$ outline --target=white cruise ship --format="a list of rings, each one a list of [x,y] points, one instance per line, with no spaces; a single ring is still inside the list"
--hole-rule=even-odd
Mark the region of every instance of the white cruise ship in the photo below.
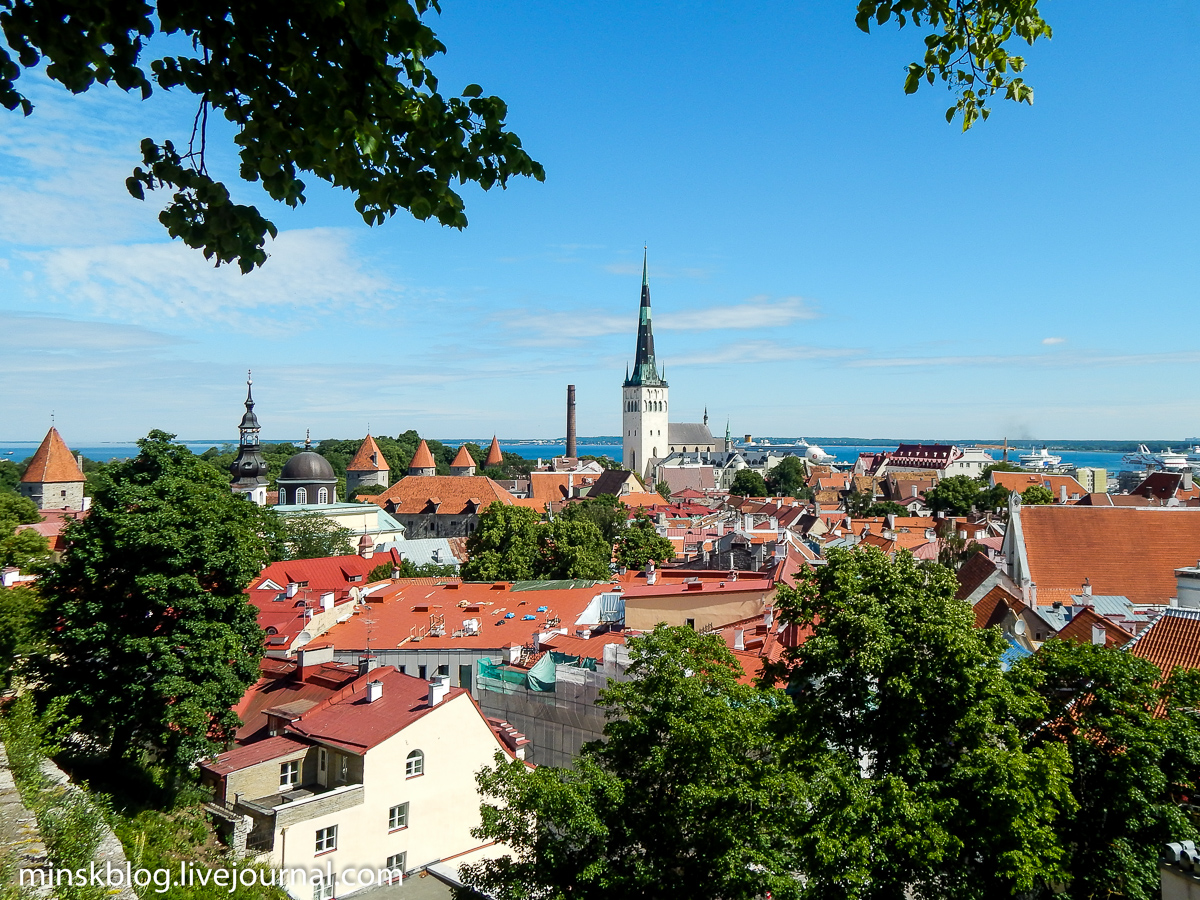
[[[1019,464],[1024,468],[1052,468],[1058,466],[1061,462],[1061,456],[1050,454],[1044,445],[1040,450],[1021,454],[1019,456]]]

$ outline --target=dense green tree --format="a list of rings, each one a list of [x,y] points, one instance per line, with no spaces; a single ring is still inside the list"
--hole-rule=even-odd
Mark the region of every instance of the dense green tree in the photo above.
[[[794,896],[792,841],[803,788],[781,769],[771,723],[775,710],[784,704],[783,694],[739,684],[741,670],[719,636],[662,626],[630,643],[632,681],[612,684],[602,697],[609,715],[605,741],[588,744],[572,769],[543,766],[529,772],[522,763],[502,761],[477,777],[486,803],[477,837],[511,847],[512,855],[466,867],[465,884],[499,900],[608,900],[627,897],[749,900],[773,890],[778,898]]]
[[[1018,472],[1023,471],[1019,465],[1006,461],[1001,461],[986,465],[981,471],[979,478],[983,483],[988,483],[990,474],[995,471],[1002,472]]]
[[[127,181],[128,192],[141,200],[147,190],[168,189],[175,192],[159,218],[170,234],[219,263],[237,262],[244,273],[266,261],[265,239],[277,230],[254,206],[233,203],[228,187],[210,175],[206,160],[208,117],[219,114],[232,125],[241,180],[260,184],[272,200],[294,207],[305,201],[305,172],[352,193],[356,210],[369,225],[379,224],[400,210],[458,228],[466,226],[462,199],[451,184],[472,182],[486,190],[516,176],[544,177],[542,167],[525,153],[518,138],[505,128],[506,104],[471,84],[458,96],[442,96],[428,60],[446,50],[422,17],[438,0],[389,0],[380,4],[320,2],[291,7],[248,0],[218,6],[193,0],[167,5],[118,0],[92,7],[76,5],[65,11],[48,0],[3,0],[3,38],[0,42],[0,105],[31,115],[34,106],[17,85],[23,69],[37,68],[75,94],[100,82],[150,98],[155,90],[189,90],[197,100],[196,124],[187,145],[143,139],[140,164]],[[145,59],[149,46],[171,48],[180,54]],[[178,36],[175,42],[150,44],[154,34]]]
[[[861,518],[867,516],[871,507],[875,504],[874,495],[865,492],[851,491],[843,497],[843,506],[847,513],[854,518]]]
[[[594,497],[588,497],[569,503],[563,507],[560,516],[565,519],[572,520],[581,519],[590,521],[599,528],[604,538],[610,545],[615,542],[628,521],[628,508],[614,495],[601,494]]]
[[[796,497],[806,490],[807,470],[803,460],[798,457],[789,455],[767,473],[765,481],[769,494]]]
[[[623,469],[623,465],[618,461],[607,455],[584,455],[579,457],[580,460],[585,462],[590,461],[596,462],[607,470],[619,470]]]
[[[32,524],[42,521],[42,517],[35,502],[12,491],[0,490],[0,534],[10,533],[17,525]]]
[[[670,486],[666,481],[660,480],[654,484],[655,491],[666,501],[670,501],[671,495],[671,490]]]
[[[13,566],[25,571],[32,567],[49,561],[51,553],[48,539],[32,529],[24,529],[10,533],[0,539],[0,567]]]
[[[403,559],[397,567],[390,561],[377,565],[367,576],[367,582],[389,579],[393,577],[393,571],[398,568],[400,578],[436,578],[455,577],[458,573],[457,567],[451,564],[441,565],[433,563],[414,564],[410,559]]]
[[[80,717],[80,731],[115,756],[134,757],[149,749],[177,771],[229,741],[239,721],[231,708],[257,676],[263,637],[255,611],[242,592],[270,558],[276,536],[276,515],[232,494],[226,478],[162,431],[154,431],[138,442],[139,456],[111,467],[97,490],[89,517],[69,524],[64,533],[69,545],[60,564],[51,567],[38,584],[45,603],[48,651],[39,663],[40,692],[44,698],[66,698],[68,715]]]
[[[9,588],[0,587],[0,689],[8,689],[13,675],[27,657],[40,648],[42,637],[40,596],[35,589],[23,584]]]
[[[956,516],[965,516],[981,505],[986,506],[986,500],[982,499],[983,487],[978,480],[966,475],[955,475],[943,479],[925,492],[926,502],[934,512],[943,512]]]
[[[538,547],[541,525],[537,511],[521,506],[507,506],[496,500],[480,514],[478,527],[467,539],[468,562],[462,566],[462,577],[469,581],[514,581],[534,579],[539,551]]]
[[[908,512],[904,506],[894,501],[876,501],[866,508],[865,513],[865,517],[883,517],[888,515],[907,516]]]
[[[800,846],[805,896],[876,900],[912,897],[964,900],[1006,896],[1042,888],[1062,877],[1064,858],[1054,827],[1057,811],[1069,805],[1069,760],[1062,745],[1027,746],[1021,726],[1046,714],[1045,700],[1001,670],[1000,658],[1007,645],[998,630],[977,631],[970,607],[954,598],[957,582],[948,570],[901,552],[893,561],[876,548],[827,551],[827,564],[805,575],[794,589],[780,585],[775,607],[783,619],[814,632],[790,657],[794,709],[785,726],[786,753],[808,785],[806,829],[794,835]]]
[[[1054,503],[1054,493],[1049,489],[1042,485],[1032,485],[1024,490],[1021,494],[1021,500],[1023,504],[1034,505],[1042,505]]]
[[[761,474],[749,468],[745,468],[737,471],[729,490],[731,494],[744,496],[761,497],[767,496],[767,486]]]
[[[0,492],[10,491],[15,492],[22,476],[25,470],[25,464],[19,465],[11,460],[5,459],[0,459]]]
[[[569,519],[559,516],[552,523],[540,525],[539,533],[539,555],[535,570],[535,577],[541,579],[574,579],[607,580],[611,575],[612,545],[605,540],[598,526],[593,522],[583,518]]]
[[[359,485],[351,492],[349,500],[358,500],[363,498],[377,496],[388,489],[384,486],[376,484]]]
[[[618,565],[631,569],[641,569],[652,560],[658,565],[675,558],[674,546],[669,539],[658,534],[654,524],[646,514],[639,514],[620,535],[615,548],[615,557]]]
[[[315,512],[308,512],[284,516],[282,520],[282,536],[284,544],[284,557],[288,559],[308,559],[347,555],[358,552],[353,532],[325,515]]]
[[[1071,864],[1063,897],[1074,900],[1108,897],[1148,900],[1159,897],[1158,853],[1165,842],[1200,839],[1194,819],[1182,806],[1200,790],[1200,727],[1195,710],[1200,707],[1200,672],[1179,670],[1164,676],[1153,663],[1117,649],[1050,640],[1035,655],[1014,668],[1015,676],[1027,675],[1049,709],[1048,716],[1025,723],[1031,747],[1066,746],[1073,764],[1071,790],[1075,803],[1065,808],[1054,825]]]

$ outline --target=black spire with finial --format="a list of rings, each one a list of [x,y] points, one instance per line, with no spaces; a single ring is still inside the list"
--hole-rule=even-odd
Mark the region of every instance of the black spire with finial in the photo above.
[[[648,283],[647,250],[644,246],[643,275],[639,313],[639,322],[636,351],[632,375],[626,378],[625,386],[638,386],[667,387],[666,382],[658,370],[656,364],[652,328],[650,295]]]
[[[245,412],[239,425],[239,454],[229,468],[235,487],[248,492],[258,486],[267,484],[268,464],[262,456],[259,433],[260,427],[254,408],[255,404],[252,395],[252,382],[251,373],[248,369],[247,378],[247,396],[245,402]]]

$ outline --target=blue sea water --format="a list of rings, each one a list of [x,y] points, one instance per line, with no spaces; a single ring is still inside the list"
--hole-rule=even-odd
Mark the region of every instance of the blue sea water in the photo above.
[[[1099,467],[1114,472],[1131,467],[1123,462],[1124,453],[1109,451],[1080,451],[1063,450],[1051,452],[1062,457],[1063,465]],[[565,442],[517,441],[500,441],[502,450],[514,453],[528,459],[547,459],[565,454]],[[74,452],[81,452],[87,458],[99,461],[127,458],[137,454],[137,446],[131,443],[111,443],[72,448]],[[882,452],[896,449],[896,445],[823,445],[824,449],[842,463],[853,463],[861,452]],[[10,442],[0,445],[0,458],[10,459],[18,462],[32,455],[38,446],[38,442]],[[616,443],[596,444],[577,444],[577,454],[582,455],[607,456],[620,460],[622,447]],[[210,440],[206,441],[183,441],[193,452],[201,453],[213,446],[220,448],[235,442],[228,440]],[[1019,454],[1035,448],[1010,448],[1009,459],[1015,462]],[[483,446],[487,445],[488,439],[468,439]],[[455,439],[443,442],[455,446],[463,441]],[[993,449],[992,454],[998,461],[1002,453]],[[302,439],[293,441],[298,445],[303,443]]]

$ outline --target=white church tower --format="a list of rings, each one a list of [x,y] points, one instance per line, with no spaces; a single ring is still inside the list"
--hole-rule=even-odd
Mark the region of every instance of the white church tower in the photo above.
[[[643,272],[636,353],[632,374],[628,372],[623,387],[623,466],[637,473],[652,487],[654,462],[668,455],[668,385],[656,367],[646,260],[644,253]]]

